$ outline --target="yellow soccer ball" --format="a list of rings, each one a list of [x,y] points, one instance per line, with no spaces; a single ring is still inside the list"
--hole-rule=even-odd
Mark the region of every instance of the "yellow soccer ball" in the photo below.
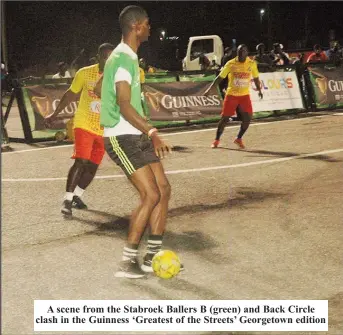
[[[161,277],[159,278],[167,279],[171,278],[175,276],[179,273],[181,265],[180,259],[179,258],[175,252],[168,250],[162,250],[155,255],[152,260],[152,267],[156,276]]]

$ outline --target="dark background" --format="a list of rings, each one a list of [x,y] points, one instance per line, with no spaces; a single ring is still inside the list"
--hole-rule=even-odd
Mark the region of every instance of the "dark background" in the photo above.
[[[118,43],[121,37],[119,29],[118,18],[121,9],[130,4],[137,4],[145,8],[149,14],[152,28],[149,42],[142,44],[138,54],[147,58],[148,63],[162,68],[175,60],[175,46],[170,42],[161,42],[159,38],[160,30],[164,29],[168,36],[179,36],[180,57],[184,55],[189,36],[217,34],[222,38],[225,46],[229,46],[233,38],[237,39],[237,44],[244,43],[248,45],[251,51],[255,51],[255,46],[260,42],[268,43],[268,21],[266,12],[261,23],[260,16],[260,8],[267,9],[267,2],[248,2],[212,1],[187,2],[175,1],[108,2],[97,2],[57,1],[53,2],[5,1],[6,36],[9,64],[20,70],[44,66],[51,71],[57,62],[64,61],[70,63],[83,47],[85,51],[82,62],[86,64],[91,56],[95,56],[98,45],[104,42]],[[270,41],[283,43],[286,50],[312,47],[317,42],[328,48],[329,42],[329,29],[335,29],[337,39],[341,39],[343,27],[342,19],[343,7],[342,2],[324,2],[269,2],[271,31]]]

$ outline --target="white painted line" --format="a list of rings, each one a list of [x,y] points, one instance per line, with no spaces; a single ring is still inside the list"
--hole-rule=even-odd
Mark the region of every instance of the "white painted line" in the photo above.
[[[305,120],[309,118],[324,117],[333,116],[331,115],[325,115],[319,116],[313,115],[313,116],[302,118],[286,120],[270,121],[271,122],[252,123],[249,127],[268,125],[281,122],[285,122],[298,121]],[[52,147],[38,148],[21,150],[2,153],[5,155],[30,152],[41,150],[49,150],[53,149],[64,148],[73,146],[73,144],[68,145],[54,146]],[[173,136],[187,134],[197,133],[202,132],[215,131],[216,127],[212,128],[209,128],[196,130],[184,131],[172,133],[160,133],[162,137]],[[227,126],[226,128],[240,128],[240,124],[235,126]]]
[[[23,153],[36,151],[45,150],[49,150],[59,148],[61,148],[70,147],[74,145],[72,144],[68,145],[64,145],[48,147],[40,148],[28,149],[15,151],[4,153],[2,153],[7,155],[10,154]]]
[[[295,156],[265,160],[231,165],[215,166],[210,167],[189,169],[179,170],[166,171],[166,174],[175,174],[190,173],[207,171],[211,171],[225,169],[237,168],[246,167],[265,164],[278,163],[292,160],[320,155],[324,155],[336,153],[343,152],[343,148],[339,149],[336,149],[307,154],[302,154]],[[9,178],[5,178],[1,180],[4,182],[35,182],[56,181],[65,180],[68,178],[21,178],[17,179]],[[118,175],[96,176],[95,179],[103,179],[124,178],[126,175],[120,174]]]

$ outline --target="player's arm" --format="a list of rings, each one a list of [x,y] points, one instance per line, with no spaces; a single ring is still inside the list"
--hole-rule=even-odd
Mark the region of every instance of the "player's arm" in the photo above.
[[[263,98],[263,94],[261,90],[261,84],[259,78],[260,77],[255,77],[253,78],[256,88],[257,88],[259,93],[258,94],[261,99]]]
[[[60,112],[72,102],[77,100],[79,94],[72,92],[69,88],[64,94],[61,99],[59,103],[54,112],[45,117],[45,119],[44,124],[45,122],[46,127],[49,127],[51,124],[57,117]]]
[[[101,75],[101,76],[98,80],[93,90],[96,95],[100,98],[101,96],[101,91],[103,79],[103,75]]]
[[[219,74],[207,89],[204,94],[204,95],[208,95],[213,86],[214,87],[215,87],[220,84],[221,81],[229,74],[230,70],[230,65],[228,61],[224,66],[220,73]]]
[[[252,66],[252,74],[255,85],[259,93],[258,94],[261,100],[263,98],[263,94],[261,90],[262,88],[261,82],[260,82],[259,78],[259,74],[256,61]]]
[[[59,113],[73,101],[77,101],[79,94],[81,91],[83,87],[84,78],[83,77],[83,71],[78,71],[75,76],[73,81],[69,89],[65,92],[56,108],[56,110],[45,118],[45,124],[48,128],[54,120],[55,120]]]
[[[156,155],[162,159],[166,153],[171,151],[170,146],[164,143],[158,135],[157,129],[147,122],[144,118],[140,116],[131,104],[131,88],[130,84],[126,81],[118,81],[115,85],[116,87],[117,103],[120,108],[120,112],[127,121],[133,126],[137,129],[148,135],[152,140],[155,150]]]

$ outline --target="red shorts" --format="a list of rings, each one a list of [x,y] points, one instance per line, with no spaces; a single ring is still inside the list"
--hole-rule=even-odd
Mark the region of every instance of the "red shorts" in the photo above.
[[[243,112],[245,112],[252,114],[253,112],[252,105],[250,97],[250,95],[238,96],[226,95],[224,101],[221,116],[231,116],[236,115],[236,110],[239,105],[241,110]]]
[[[74,135],[75,138],[74,143],[74,153],[72,157],[74,159],[76,158],[88,160],[98,165],[100,165],[105,152],[104,145],[103,137],[92,133],[87,131],[80,128],[74,128]]]

